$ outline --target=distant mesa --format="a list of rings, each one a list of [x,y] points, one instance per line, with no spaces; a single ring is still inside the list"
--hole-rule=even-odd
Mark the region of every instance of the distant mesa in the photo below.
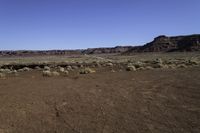
[[[131,54],[137,52],[179,52],[188,51],[186,52],[200,51],[200,34],[195,34],[197,35],[180,36],[168,37],[163,35],[161,36],[156,37],[153,41],[142,46],[138,47],[134,47],[126,51],[125,54]]]
[[[127,55],[130,54],[146,52],[189,52],[200,51],[200,34],[193,34],[195,35],[180,36],[176,36],[170,37],[163,35],[156,37],[153,41],[141,46],[119,46],[108,48],[91,48],[80,50],[57,50],[37,51],[25,50],[17,51],[0,51],[0,56],[25,56],[44,55],[72,55],[91,54],[115,54],[115,53]]]

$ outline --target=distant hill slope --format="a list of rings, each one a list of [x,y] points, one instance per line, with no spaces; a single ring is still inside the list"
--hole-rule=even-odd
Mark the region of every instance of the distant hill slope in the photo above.
[[[196,35],[180,36],[168,37],[163,35],[161,36],[156,37],[153,41],[142,46],[119,46],[108,48],[91,48],[80,50],[57,50],[37,51],[26,50],[16,51],[0,51],[0,56],[25,56],[44,55],[72,55],[91,54],[109,54],[114,53],[125,54],[130,54],[144,52],[169,52],[180,51],[178,52],[187,51],[200,51],[200,34],[194,34]]]
[[[115,46],[117,47],[107,48],[90,48],[82,51],[83,54],[102,54],[117,53],[122,53],[127,51],[135,47],[131,46]]]
[[[198,35],[179,36],[170,37],[164,36],[159,36],[157,37],[151,42],[139,47],[135,47],[130,49],[125,52],[125,54],[129,54],[137,52],[165,52],[182,51],[200,51],[200,34],[196,34]]]

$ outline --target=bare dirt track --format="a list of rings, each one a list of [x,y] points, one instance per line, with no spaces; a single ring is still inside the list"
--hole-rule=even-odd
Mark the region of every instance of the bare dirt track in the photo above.
[[[131,72],[122,71],[113,73],[109,72],[102,72],[84,75],[72,75],[68,77],[42,77],[38,71],[25,72],[17,77],[8,77],[5,79],[0,79],[0,133],[200,133],[200,67],[193,68],[171,69],[159,69]]]

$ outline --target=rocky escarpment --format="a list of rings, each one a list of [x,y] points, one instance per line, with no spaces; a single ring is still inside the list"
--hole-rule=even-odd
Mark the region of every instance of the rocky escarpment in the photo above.
[[[178,52],[187,51],[200,51],[200,34],[195,34],[197,35],[179,36],[169,37],[164,35],[156,37],[153,41],[142,46],[119,46],[108,48],[92,48],[80,50],[57,50],[37,51],[24,50],[20,51],[0,51],[0,56],[25,56],[44,55],[72,55],[91,54],[110,54],[114,53],[123,54],[130,54],[144,52],[169,52],[180,51]]]
[[[135,47],[125,52],[127,54],[129,54],[137,52],[166,52],[183,51],[200,51],[200,34],[198,35],[180,36],[169,37],[162,35],[164,36],[159,36],[157,37],[151,42],[139,47]]]

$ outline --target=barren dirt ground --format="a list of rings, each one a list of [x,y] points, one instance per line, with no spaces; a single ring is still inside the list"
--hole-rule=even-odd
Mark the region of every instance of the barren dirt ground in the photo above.
[[[200,133],[200,68],[194,67],[195,68],[167,69],[159,69],[131,72],[124,71],[115,73],[107,72],[102,72],[84,75],[72,75],[68,77],[42,77],[40,72],[35,71],[25,72],[17,77],[9,77],[0,80],[0,133]]]

